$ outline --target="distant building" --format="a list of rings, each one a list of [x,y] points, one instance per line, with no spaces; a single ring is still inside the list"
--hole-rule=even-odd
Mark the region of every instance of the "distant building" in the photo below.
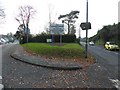
[[[64,24],[51,24],[49,28],[50,30],[50,34],[64,34]]]

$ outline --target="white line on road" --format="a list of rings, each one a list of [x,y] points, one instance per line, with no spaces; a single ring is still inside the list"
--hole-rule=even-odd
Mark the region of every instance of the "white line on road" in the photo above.
[[[0,90],[2,90],[4,87],[1,83],[0,86]]]
[[[4,86],[2,83],[2,76],[0,76],[0,90],[1,90],[5,87]]]
[[[120,53],[118,52],[114,52],[115,54],[120,55]]]
[[[99,68],[101,67],[99,66],[98,66]]]
[[[120,90],[120,81],[117,79],[109,79],[111,82],[112,80],[112,82],[117,89]]]
[[[0,76],[0,81],[2,78],[2,76]]]

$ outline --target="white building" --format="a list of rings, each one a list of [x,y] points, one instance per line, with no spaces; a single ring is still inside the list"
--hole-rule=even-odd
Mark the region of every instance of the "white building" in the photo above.
[[[60,34],[58,35],[63,34],[64,34],[64,24],[51,24],[49,28],[50,30],[50,34]]]

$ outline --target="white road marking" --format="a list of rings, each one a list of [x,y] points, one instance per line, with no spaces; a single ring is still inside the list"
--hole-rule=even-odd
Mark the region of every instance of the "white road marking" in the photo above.
[[[2,76],[0,76],[0,90],[1,90],[5,87],[4,86],[2,83]]]
[[[0,86],[0,90],[2,90],[4,87],[1,83]]]
[[[112,80],[112,82],[118,90],[120,90],[120,81],[117,79],[109,79],[111,82]]]
[[[0,75],[2,75],[2,49],[0,49],[1,50],[0,53]],[[1,90],[5,87],[4,86],[2,83],[2,76],[0,76],[0,90]],[[2,48],[2,45],[0,45],[0,48]]]
[[[101,67],[99,66],[98,66],[99,68]]]
[[[118,53],[116,52],[113,53],[118,55]]]
[[[0,79],[2,79],[2,76],[0,76]]]
[[[118,51],[113,51],[105,50],[106,52],[113,53],[117,55],[120,55],[119,51],[117,52]]]

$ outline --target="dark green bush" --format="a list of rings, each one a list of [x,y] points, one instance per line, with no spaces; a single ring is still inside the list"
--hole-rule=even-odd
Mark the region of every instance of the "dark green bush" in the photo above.
[[[29,42],[35,42],[46,43],[47,41],[47,39],[52,39],[53,42],[57,43],[61,42],[60,41],[60,35],[37,35],[34,37],[29,36],[29,40],[28,38]],[[62,42],[65,43],[74,43],[76,40],[76,36],[75,35],[71,35],[65,34],[67,35],[63,35],[61,36],[62,38]],[[26,43],[27,39],[26,41],[26,36],[24,36],[23,39],[23,43]]]

